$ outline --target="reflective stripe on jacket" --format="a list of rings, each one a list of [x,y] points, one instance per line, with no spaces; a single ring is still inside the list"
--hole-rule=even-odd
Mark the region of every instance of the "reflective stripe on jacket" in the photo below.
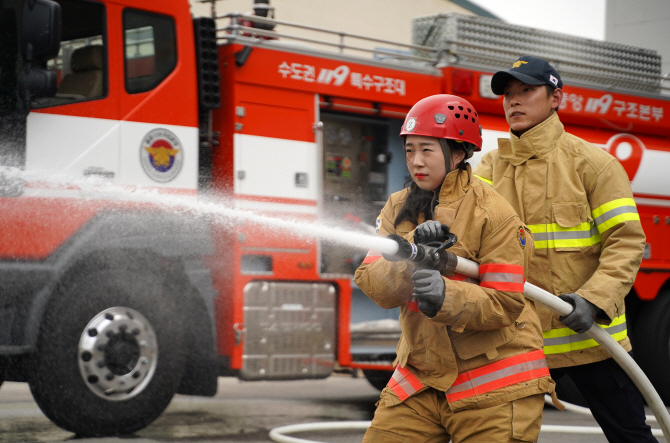
[[[613,156],[579,138],[565,132],[558,115],[554,114],[547,120],[518,137],[510,132],[510,139],[499,139],[499,149],[486,154],[473,172],[508,200],[533,233],[535,244],[535,254],[527,276],[529,282],[557,295],[575,292],[600,308],[603,313],[595,321],[613,331],[625,324],[624,298],[630,290],[641,262],[645,239],[626,172]],[[603,360],[610,357],[597,343],[583,338],[568,329],[545,307],[537,306],[545,336],[545,344],[552,343],[545,350],[550,368],[571,366]],[[632,348],[624,327],[613,335],[628,352]]]
[[[544,351],[546,355],[566,353],[600,346],[597,342],[589,337],[586,333],[578,333],[570,329],[564,327],[543,332],[544,346]],[[625,313],[615,319],[610,325],[603,325],[602,328],[612,336],[617,341],[621,341],[627,337],[627,327]]]
[[[453,403],[459,400],[476,397],[512,385],[550,376],[543,351],[536,350],[509,357],[487,365],[468,371],[459,374],[454,383],[445,393],[448,402]],[[425,387],[418,378],[407,369],[397,366],[387,386],[403,401],[421,390]]]
[[[419,312],[416,301],[412,297],[413,289],[411,275],[415,266],[411,263],[386,261],[378,252],[370,251],[355,275],[355,282],[361,290],[381,307],[391,309],[399,306],[402,334],[397,347],[397,371],[389,387],[401,401],[424,386],[447,392],[459,374],[520,354],[542,349],[542,334],[539,320],[532,304],[522,295],[526,268],[533,249],[532,235],[521,222],[511,206],[498,194],[472,177],[469,165],[466,171],[453,171],[447,175],[439,193],[439,200],[433,218],[447,225],[459,240],[449,251],[480,263],[480,281],[460,275],[445,276],[445,302],[436,316],[429,319]],[[486,396],[468,397],[449,403],[452,410],[487,407],[540,393],[553,393],[554,383],[547,375],[528,383],[518,383],[493,390]],[[408,195],[407,189],[391,195],[381,212],[378,222],[380,236],[398,234],[413,242],[414,224],[405,220],[396,227],[394,222]]]

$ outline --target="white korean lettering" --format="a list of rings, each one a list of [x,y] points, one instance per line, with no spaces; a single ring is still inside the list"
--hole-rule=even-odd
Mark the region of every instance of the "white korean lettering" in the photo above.
[[[302,74],[302,67],[303,65],[299,63],[291,63],[291,69],[292,75],[289,77],[296,80],[301,80],[303,79]]]
[[[291,72],[291,68],[285,60],[279,67],[278,71],[282,74],[282,78],[286,78],[288,74],[292,73]]]
[[[390,94],[394,94],[396,93],[395,84],[395,79],[389,77],[385,77],[384,80],[384,84],[385,88],[383,90],[384,93]]]
[[[303,77],[304,81],[309,82],[314,82],[315,80],[315,67],[310,65],[303,65]]]
[[[642,103],[639,107],[639,119],[645,121],[649,121],[650,119],[649,114],[650,116],[651,110],[651,106],[649,105],[642,105]]]
[[[626,115],[627,118],[636,119],[638,118],[637,111],[637,109],[638,103],[628,102],[627,104],[627,108],[628,112]]]
[[[354,72],[350,74],[350,81],[351,85],[359,89],[363,88],[362,87],[362,75],[363,74]]]
[[[573,111],[578,112],[582,111],[583,103],[583,96],[574,94],[570,94],[569,100],[571,101]]]
[[[362,80],[363,86],[364,86],[366,91],[370,89],[370,88],[374,83],[372,79],[369,75],[366,74],[363,78]]]
[[[377,92],[380,92],[385,83],[384,77],[377,75],[375,75],[374,77],[373,75],[375,88]]]
[[[406,92],[406,84],[405,80],[401,79],[396,79],[395,82],[395,88],[398,93],[402,96],[405,96]]]
[[[617,116],[621,116],[622,114],[626,109],[626,101],[616,100],[614,101],[615,105],[614,109],[617,114]]]
[[[652,115],[657,123],[662,117],[663,119],[663,113],[664,115],[663,108],[664,107],[652,107]]]

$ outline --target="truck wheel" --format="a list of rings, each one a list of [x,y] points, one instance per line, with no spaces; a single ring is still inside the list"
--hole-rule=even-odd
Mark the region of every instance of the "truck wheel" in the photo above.
[[[380,391],[384,389],[389,381],[394,371],[382,370],[372,370],[364,369],[363,372],[365,377],[370,384],[375,388]]]
[[[670,368],[670,291],[666,290],[658,294],[657,298],[641,307],[638,313],[633,338],[633,354],[636,360],[651,382],[666,405],[670,404],[670,384],[668,380],[668,372]]]
[[[78,279],[54,294],[45,314],[38,343],[38,350],[29,382],[34,398],[45,415],[60,427],[82,436],[103,436],[128,434],[146,427],[162,413],[178,388],[185,361],[182,346],[182,326],[175,298],[164,288],[162,280],[154,274],[112,270],[94,272]]]

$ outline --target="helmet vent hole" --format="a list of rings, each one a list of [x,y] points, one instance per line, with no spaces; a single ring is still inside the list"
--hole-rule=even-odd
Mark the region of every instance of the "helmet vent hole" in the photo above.
[[[474,123],[475,123],[475,119],[473,116],[472,121]]]
[[[467,108],[468,113],[472,113],[471,109],[469,108]]]
[[[456,113],[458,114],[455,114],[456,119],[457,118],[460,118],[460,114]]]
[[[449,110],[454,110],[454,106],[450,105],[448,106]]]
[[[469,119],[469,115],[465,114],[464,117],[466,121]]]
[[[477,116],[478,116],[477,112],[475,110],[474,115]]]
[[[463,106],[458,106],[459,110],[463,111],[464,110]]]

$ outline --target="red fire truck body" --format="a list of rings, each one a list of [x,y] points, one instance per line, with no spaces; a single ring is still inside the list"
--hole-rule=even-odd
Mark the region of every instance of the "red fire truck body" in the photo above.
[[[462,95],[478,109],[486,151],[497,147],[495,139],[508,136],[500,99],[490,93],[490,77],[497,68],[462,58],[444,58],[444,48],[399,44],[392,49],[368,49],[329,42],[341,52],[320,49],[324,43],[302,37],[291,40],[284,31],[290,24],[248,15],[228,14],[225,29],[217,31],[213,18],[192,19],[188,3],[182,0],[108,1],[58,0],[59,9],[47,0],[39,0],[36,7],[50,7],[54,23],[62,22],[61,53],[31,57],[25,42],[31,11],[22,0],[5,0],[2,11],[17,28],[0,42],[13,56],[0,61],[14,67],[13,90],[2,90],[0,119],[19,128],[3,135],[0,211],[4,226],[0,233],[0,320],[0,372],[5,380],[28,381],[40,408],[58,425],[83,435],[122,434],[140,429],[158,417],[174,394],[214,395],[219,375],[233,375],[248,380],[327,377],[336,368],[361,368],[376,386],[382,385],[392,362],[398,334],[397,314],[371,306],[350,279],[365,250],[244,219],[248,213],[323,225],[336,221],[358,231],[373,223],[389,193],[401,189],[407,175],[399,132],[405,113],[421,98],[438,93]],[[670,225],[670,200],[663,166],[670,158],[668,100],[656,90],[635,91],[627,79],[620,88],[567,79],[560,116],[568,131],[601,147],[619,159],[628,173],[649,246],[629,300],[628,322],[640,360],[667,401],[670,391],[650,361],[670,364],[668,290],[670,262],[665,246]],[[233,220],[174,210],[169,197],[207,198],[237,213]],[[59,84],[57,91],[21,86],[26,73],[38,72],[47,63]],[[136,190],[154,192],[138,203]],[[509,53],[501,67],[516,59]],[[96,190],[109,184],[115,192]]]

